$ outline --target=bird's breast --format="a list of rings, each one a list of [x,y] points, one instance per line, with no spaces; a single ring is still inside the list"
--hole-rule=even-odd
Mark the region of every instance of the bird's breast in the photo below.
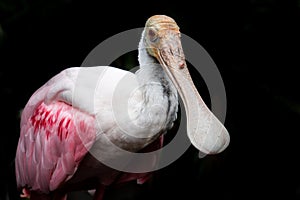
[[[148,145],[156,139],[165,131],[167,126],[169,123],[168,119],[169,101],[168,97],[163,94],[163,87],[157,84],[154,84],[146,89],[142,86],[138,87],[131,91],[122,91],[123,98],[118,98],[109,106],[107,105],[105,110],[97,114],[97,124],[99,132],[98,135],[98,142],[93,149],[98,153],[96,154],[101,154],[103,159],[109,159],[118,155],[121,157],[122,155],[118,148],[124,149],[128,151],[136,152]],[[103,153],[106,152],[106,157]]]

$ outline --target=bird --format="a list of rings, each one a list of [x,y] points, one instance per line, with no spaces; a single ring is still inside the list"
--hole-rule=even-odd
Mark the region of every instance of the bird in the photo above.
[[[20,124],[20,135],[16,152],[15,167],[17,185],[22,197],[30,197],[30,199],[65,200],[69,192],[80,190],[95,190],[93,200],[103,200],[105,188],[115,184],[136,180],[140,185],[151,178],[151,171],[138,173],[128,172],[110,167],[106,163],[122,160],[123,151],[137,153],[150,152],[163,148],[163,136],[172,126],[177,117],[179,95],[183,102],[187,118],[187,135],[192,145],[201,152],[208,154],[217,154],[227,148],[230,139],[228,131],[206,105],[195,87],[187,66],[181,42],[181,33],[175,20],[165,15],[154,15],[147,19],[138,46],[138,59],[140,67],[135,73],[110,66],[72,67],[63,70],[49,80],[30,97],[22,112]],[[154,165],[159,158],[155,156],[149,165]],[[93,77],[97,77],[96,86],[92,84]],[[95,152],[101,157],[101,161],[91,152]],[[144,164],[133,161],[133,165]]]

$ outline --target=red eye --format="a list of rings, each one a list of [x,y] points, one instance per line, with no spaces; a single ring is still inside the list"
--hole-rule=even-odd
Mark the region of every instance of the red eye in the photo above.
[[[154,30],[150,28],[148,32],[148,35],[149,39],[151,42],[155,42],[157,39],[157,35]]]

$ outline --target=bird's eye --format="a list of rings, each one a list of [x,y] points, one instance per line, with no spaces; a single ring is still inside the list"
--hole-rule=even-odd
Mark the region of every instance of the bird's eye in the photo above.
[[[158,37],[157,36],[156,31],[155,33],[155,29],[154,31],[151,27],[148,31],[148,37],[151,42],[156,42]]]

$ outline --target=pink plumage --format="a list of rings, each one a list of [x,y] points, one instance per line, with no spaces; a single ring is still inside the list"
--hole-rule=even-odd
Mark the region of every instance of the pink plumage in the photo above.
[[[33,190],[39,191],[45,193],[57,189],[59,185],[69,179],[74,173],[79,163],[87,152],[89,150],[85,147],[90,147],[93,143],[95,139],[95,130],[93,126],[94,118],[83,113],[62,102],[56,102],[49,105],[41,103],[34,111],[26,123],[22,125],[21,134],[17,151],[17,168],[16,172],[18,185],[20,187],[28,186]],[[27,112],[22,116],[30,116]]]
[[[64,94],[74,88],[75,80],[81,68],[70,68],[63,71],[50,80],[43,86],[33,94],[23,110],[21,120],[21,131],[16,156],[16,169],[17,185],[20,190],[23,189],[23,197],[31,196],[31,199],[65,199],[67,193],[74,190],[91,189],[96,189],[99,191],[95,193],[95,199],[101,199],[103,195],[103,188],[108,185],[128,181],[135,180],[139,183],[145,182],[149,177],[150,173],[123,173],[106,166],[101,163],[88,153],[90,149],[96,141],[96,134],[99,129],[97,126],[96,114],[89,112],[84,103],[74,103]],[[142,151],[152,151],[158,149],[162,146],[162,138],[145,147]],[[92,73],[96,70],[104,69],[102,67],[90,68]],[[119,70],[122,74],[126,71]]]

